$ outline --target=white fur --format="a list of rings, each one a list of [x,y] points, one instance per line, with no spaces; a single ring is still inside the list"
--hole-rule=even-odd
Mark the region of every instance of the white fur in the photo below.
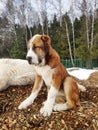
[[[77,83],[78,87],[79,90],[83,92],[87,91],[86,90],[86,88],[84,86],[79,84],[80,83]]]
[[[27,53],[27,57],[32,57],[32,63],[37,64],[38,64],[38,57],[36,53],[34,52],[32,48],[33,48],[32,43],[37,36],[39,36],[39,34],[35,34],[37,35],[33,36],[29,42],[29,48]]]
[[[9,87],[9,86],[18,85],[23,85],[32,84],[34,83],[34,79],[36,74],[35,70],[33,66],[28,64],[29,63],[25,60],[15,59],[0,59],[0,91],[1,91]]]
[[[34,66],[35,69],[38,74],[42,76],[42,78],[47,86],[48,87],[50,87],[52,79],[52,75],[55,69],[51,69],[51,67],[47,65],[43,66],[39,67],[41,66]]]
[[[27,54],[27,57],[32,57],[32,63],[37,64],[38,64],[38,58],[37,54],[33,51],[32,52],[32,47],[30,43],[30,47]]]
[[[58,93],[58,91],[55,87],[51,86],[50,90],[49,90],[47,99],[44,103],[44,106],[40,109],[40,113],[44,116],[50,116],[52,112],[54,103],[55,103],[55,99]]]
[[[54,111],[61,111],[69,109],[68,108],[66,104],[67,103],[61,103],[59,104],[55,104],[53,108]]]

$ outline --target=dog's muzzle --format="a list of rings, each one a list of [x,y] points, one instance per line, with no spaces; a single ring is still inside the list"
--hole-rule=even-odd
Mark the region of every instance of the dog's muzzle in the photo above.
[[[30,63],[28,64],[32,64],[32,57],[28,56],[27,58],[26,56],[26,60]]]
[[[38,58],[38,63],[34,63],[32,60],[32,57],[28,56],[27,55],[26,60],[27,60],[29,64],[33,64],[37,65],[41,63],[42,61],[42,59],[40,58]]]

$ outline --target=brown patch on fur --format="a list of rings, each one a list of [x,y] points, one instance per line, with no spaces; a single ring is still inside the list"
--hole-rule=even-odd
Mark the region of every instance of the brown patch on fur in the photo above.
[[[36,75],[34,85],[32,91],[33,92],[34,92],[38,89],[39,89],[40,84],[42,81],[42,77],[40,75]]]
[[[67,102],[68,108],[72,108],[78,105],[80,105],[79,94],[79,92],[78,87],[76,83],[73,79],[73,78],[69,76],[65,79],[64,84],[64,90]]]
[[[55,102],[58,103],[65,103],[66,99],[65,96],[57,96]]]
[[[68,74],[64,66],[60,63],[56,66],[56,67],[55,71],[52,77],[52,82],[53,86],[56,86],[58,90],[59,88],[62,89],[59,87],[63,87],[63,85],[62,85],[64,81],[64,80],[68,75]]]
[[[56,68],[60,62],[60,59],[57,53],[51,48],[49,48],[49,52],[46,56],[45,58],[46,60],[46,64],[48,65],[52,68]]]
[[[51,42],[50,44],[51,41],[49,36],[47,35],[43,35],[41,38],[43,42],[45,50],[46,56],[45,54],[45,59],[47,66],[48,64],[51,68],[55,68],[60,62],[60,58],[56,51],[51,47]]]

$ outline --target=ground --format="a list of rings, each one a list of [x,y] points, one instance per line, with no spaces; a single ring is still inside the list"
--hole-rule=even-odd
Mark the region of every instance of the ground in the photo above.
[[[84,83],[87,89],[86,92],[80,92],[81,107],[78,107],[74,109],[66,111],[58,112],[53,112],[50,117],[45,117],[45,118],[40,115],[39,111],[42,105],[42,103],[46,98],[47,93],[46,92],[46,88],[44,85],[42,90],[39,94],[37,98],[33,104],[26,109],[24,110],[18,110],[18,107],[21,102],[27,97],[29,96],[32,89],[32,86],[14,86],[10,87],[6,90],[2,92],[0,92],[0,130],[98,130],[98,86],[98,79],[97,82],[91,82],[95,79],[90,78],[90,79],[84,82],[85,81],[80,81]]]

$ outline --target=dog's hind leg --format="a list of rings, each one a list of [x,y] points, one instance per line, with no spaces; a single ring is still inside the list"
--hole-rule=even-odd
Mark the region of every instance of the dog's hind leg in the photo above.
[[[66,97],[66,103],[63,103],[55,104],[53,109],[55,110],[53,111],[58,111],[67,110],[75,107],[80,105],[79,95],[78,88],[77,84],[76,83],[71,77],[67,77],[64,82],[64,93]]]

